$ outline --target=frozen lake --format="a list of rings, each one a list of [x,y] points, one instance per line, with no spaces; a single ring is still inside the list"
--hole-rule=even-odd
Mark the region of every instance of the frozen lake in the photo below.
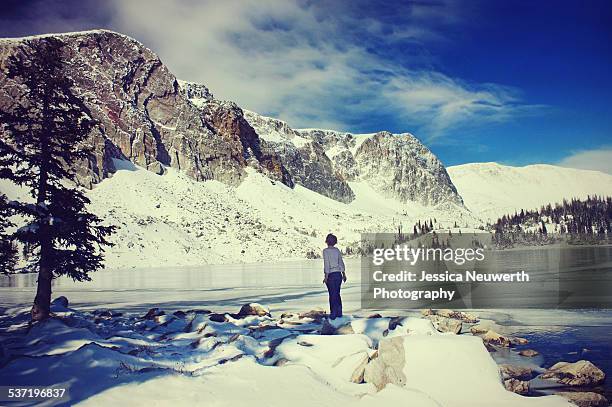
[[[323,283],[322,260],[307,260],[270,264],[255,263],[249,264],[213,265],[191,267],[103,270],[91,274],[92,282],[76,282],[64,277],[53,281],[53,298],[64,294],[70,301],[71,305],[86,310],[101,308],[113,308],[129,311],[145,311],[154,306],[170,310],[199,307],[209,307],[217,311],[236,311],[244,302],[259,302],[267,304],[277,311],[300,310],[327,306],[327,291]],[[32,274],[0,276],[0,307],[7,308],[27,306],[32,300],[35,293],[36,275]],[[360,268],[360,259],[346,259],[348,281],[342,289],[346,312],[359,310]]]
[[[109,308],[124,312],[144,312],[153,307],[159,307],[168,311],[207,308],[217,312],[237,312],[240,306],[247,302],[258,302],[268,305],[273,313],[303,311],[318,307],[327,309],[327,291],[322,282],[322,260],[305,260],[272,264],[209,265],[194,267],[106,270],[93,273],[91,282],[75,282],[67,278],[60,278],[54,281],[53,298],[63,295],[69,298],[71,307],[86,310]],[[529,347],[542,352],[536,363],[548,367],[560,360],[573,361],[581,359],[588,359],[600,366],[608,376],[612,375],[612,310],[576,310],[497,309],[474,311],[482,318],[489,318],[504,326],[507,332],[529,338]],[[4,315],[28,310],[35,293],[36,276],[23,274],[9,277],[0,275],[0,308]],[[343,287],[342,294],[345,313],[368,315],[376,311],[360,309],[360,259],[345,259],[349,281]],[[417,311],[379,311],[384,315],[406,315]],[[606,384],[606,395],[611,396],[609,378]],[[502,358],[509,356],[500,354],[493,357]]]

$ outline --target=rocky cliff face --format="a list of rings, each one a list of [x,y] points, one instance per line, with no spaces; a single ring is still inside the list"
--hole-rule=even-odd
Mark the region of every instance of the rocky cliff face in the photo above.
[[[98,123],[90,137],[93,154],[75,169],[79,183],[89,188],[114,172],[113,158],[127,159],[140,166],[161,175],[167,166],[177,168],[197,180],[217,180],[230,185],[238,185],[246,175],[245,167],[253,167],[270,178],[291,187],[296,183],[337,201],[348,203],[356,197],[348,181],[365,181],[381,194],[407,202],[418,202],[425,205],[436,205],[444,202],[463,203],[444,167],[434,155],[414,137],[408,134],[395,135],[385,132],[368,135],[358,135],[328,130],[294,130],[284,122],[243,110],[234,103],[216,100],[205,85],[179,81],[174,76],[153,52],[134,39],[109,31],[97,30],[86,32],[52,35],[64,43],[63,53],[67,74],[74,83],[74,92],[81,97]],[[29,47],[36,48],[48,41],[51,35],[0,40],[0,109],[8,109],[14,103],[22,103],[18,83],[6,77],[8,57]]]
[[[353,199],[354,194],[346,181],[366,182],[375,190],[383,195],[405,202],[416,202],[429,206],[450,202],[459,205],[463,203],[445,168],[433,153],[411,134],[392,134],[388,132],[380,132],[373,134],[354,134],[329,130],[315,129],[293,130],[286,123],[279,120],[262,116],[252,112],[247,112],[246,117],[263,139],[271,142],[294,178],[299,180],[299,174],[294,175],[296,167],[301,168],[300,163],[304,161],[326,163],[318,168],[317,179],[326,178],[326,183],[309,183],[302,181],[304,185],[326,195],[345,202]],[[336,195],[330,194],[327,190],[333,190]]]
[[[96,31],[56,35],[65,44],[63,51],[69,77],[74,81],[74,92],[81,96],[99,124],[92,133],[90,139],[95,153],[76,170],[79,182],[88,188],[115,171],[111,158],[126,158],[141,166],[161,174],[164,166],[176,167],[198,180],[214,179],[230,184],[238,184],[245,175],[244,167],[251,164],[263,171],[271,178],[293,186],[291,178],[274,151],[261,146],[257,135],[244,119],[241,110],[234,104],[215,101],[205,87],[191,86],[180,87],[178,81],[154,53],[135,40],[120,34],[102,30]],[[0,41],[0,108],[5,108],[12,103],[22,103],[13,97],[10,90],[18,85],[5,77],[7,58],[12,54],[22,52],[26,46],[35,48],[49,39],[48,35],[20,39]],[[209,104],[194,104],[190,99],[209,100]]]
[[[295,182],[332,199],[347,203],[354,199],[354,194],[342,174],[336,171],[322,144],[314,140],[302,137],[299,133],[290,128],[285,122],[262,116],[252,112],[246,111],[245,116],[260,136],[281,158],[292,178]]]
[[[358,177],[368,182],[376,190],[398,198],[402,201],[415,201],[425,205],[437,205],[444,202],[463,203],[445,168],[433,153],[412,135],[407,133],[394,135],[388,132],[379,132],[363,141],[355,151],[353,158],[355,162],[351,167],[350,158],[347,164],[348,168],[356,173]]]

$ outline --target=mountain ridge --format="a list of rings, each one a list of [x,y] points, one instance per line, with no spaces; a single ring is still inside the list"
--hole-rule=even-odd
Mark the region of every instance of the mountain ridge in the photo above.
[[[493,162],[471,163],[448,167],[448,172],[464,199],[467,207],[476,215],[487,221],[494,221],[501,216],[525,209],[538,209],[541,205],[560,203],[563,199],[580,198],[585,198],[589,195],[599,195],[608,196],[612,195],[612,175],[597,171],[579,169],[557,166],[549,164],[532,164],[519,167],[506,165]]]
[[[78,182],[89,188],[114,173],[113,159],[127,159],[138,165],[161,175],[166,167],[177,168],[197,180],[218,180],[229,185],[239,185],[246,175],[245,169],[252,166],[272,180],[281,182],[291,187],[297,183],[340,202],[348,203],[356,197],[348,183],[357,177],[371,183],[376,190],[405,202],[433,205],[449,201],[462,205],[462,201],[442,164],[433,153],[409,133],[395,135],[385,132],[378,132],[358,147],[354,155],[350,147],[355,143],[353,134],[326,130],[293,130],[285,122],[273,131],[291,136],[281,141],[262,137],[270,128],[260,127],[265,121],[269,127],[273,120],[242,109],[234,102],[217,100],[206,86],[177,79],[156,54],[137,40],[123,34],[107,30],[92,30],[72,33],[50,34],[0,40],[0,67],[5,67],[9,56],[23,52],[26,47],[36,48],[53,39],[64,42],[63,58],[68,76],[73,80],[75,93],[82,97],[98,124],[90,138],[94,153],[76,169]],[[6,89],[19,88],[19,84],[0,72],[0,109],[15,102]],[[342,148],[341,155],[333,154],[331,158],[331,147]]]

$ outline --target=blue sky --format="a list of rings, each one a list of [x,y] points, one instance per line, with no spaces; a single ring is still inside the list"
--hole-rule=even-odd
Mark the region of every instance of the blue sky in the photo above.
[[[516,165],[545,162],[612,172],[612,45],[612,2],[603,0],[542,2],[526,1],[423,1],[399,2],[351,1],[339,2],[261,0],[254,2],[176,0],[86,1],[63,2],[51,1],[7,1],[0,17],[0,35],[9,36],[99,28],[108,28],[129,34],[153,49],[179,78],[206,83],[217,97],[233,100],[243,107],[286,120],[292,127],[322,127],[357,132],[384,130],[412,133],[423,141],[448,165],[470,162],[495,161]]]

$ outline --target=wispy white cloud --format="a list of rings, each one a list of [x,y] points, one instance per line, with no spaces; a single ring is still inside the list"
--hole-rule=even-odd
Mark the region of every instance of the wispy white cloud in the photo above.
[[[573,168],[601,171],[612,175],[612,146],[609,146],[598,149],[578,151],[560,161],[557,165]]]
[[[355,15],[350,10],[326,9],[324,3],[277,0],[259,0],[255,2],[219,1],[116,0],[112,25],[118,30],[129,33],[156,51],[180,78],[207,84],[217,97],[233,100],[251,110],[274,115],[289,122],[294,127],[329,127],[348,130],[367,122],[368,118],[382,113],[401,119],[410,132],[412,126],[422,128],[430,141],[444,139],[451,127],[506,120],[525,110],[515,90],[495,84],[467,83],[434,70],[407,63],[405,58],[388,58],[371,47],[381,41],[411,41],[418,44],[444,39],[434,28],[440,24],[457,24],[461,17],[453,8],[455,4],[416,2],[396,10],[408,24],[396,25],[370,17]],[[417,52],[409,58],[419,62],[429,57]]]

